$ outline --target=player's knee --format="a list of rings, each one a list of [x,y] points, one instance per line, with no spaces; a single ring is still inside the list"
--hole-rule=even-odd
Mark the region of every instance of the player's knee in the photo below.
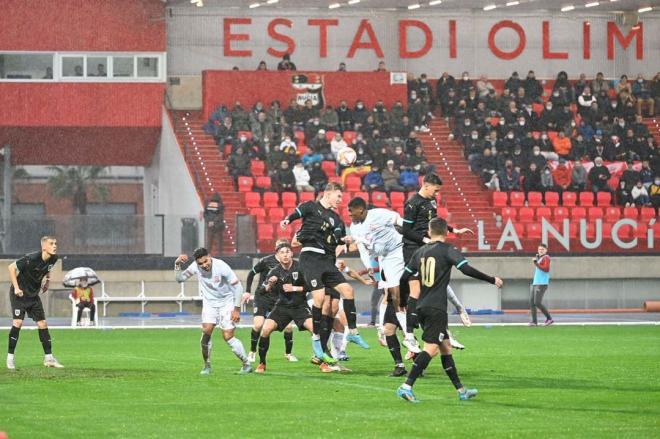
[[[388,323],[389,324],[385,324],[383,328],[383,332],[386,336],[390,336],[395,334],[396,330],[396,326]]]
[[[41,320],[37,322],[37,325],[39,329],[46,329],[48,328],[46,320]]]
[[[234,337],[234,330],[223,330],[223,336],[224,340],[228,342],[230,340]]]
[[[21,328],[23,323],[23,320],[20,320],[16,319],[12,321],[12,324],[14,327]]]

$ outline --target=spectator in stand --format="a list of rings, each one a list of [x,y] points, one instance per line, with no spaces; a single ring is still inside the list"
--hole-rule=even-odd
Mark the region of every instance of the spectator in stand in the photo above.
[[[555,188],[559,193],[560,199],[564,191],[569,191],[571,186],[571,171],[566,165],[566,159],[560,157],[558,164],[554,171],[552,171],[552,176],[555,184]]]
[[[406,166],[412,168],[415,172],[420,172],[422,163],[428,162],[427,158],[423,155],[423,149],[421,145],[418,145],[415,149],[414,154],[409,156],[406,162]]]
[[[557,127],[556,118],[556,110],[554,109],[554,105],[552,101],[547,101],[545,107],[540,116],[538,127],[538,129],[542,131],[549,130],[555,130]]]
[[[603,165],[603,161],[602,157],[596,157],[594,161],[594,165],[588,174],[588,178],[591,184],[592,192],[595,194],[599,192],[606,192],[613,193],[612,189],[608,186],[608,181],[611,177],[611,173],[607,167]]]
[[[469,140],[466,141],[464,151],[464,157],[468,160],[471,169],[475,170],[475,162],[481,159],[483,149],[487,146],[484,140],[479,138],[479,132],[475,129],[471,132]]]
[[[401,172],[399,181],[405,192],[416,192],[419,188],[419,174],[410,168],[406,168]]]
[[[336,153],[333,153],[329,144],[326,138],[326,133],[324,129],[319,129],[316,133],[316,135],[309,140],[308,145],[314,152],[322,155],[324,160],[329,160],[334,161],[336,157]],[[341,134],[338,135],[341,137]]]
[[[586,170],[582,164],[581,160],[575,160],[573,168],[571,175],[571,190],[578,192],[585,191],[588,177]]]
[[[654,180],[654,175],[653,171],[650,167],[649,160],[642,160],[642,167],[640,171],[640,179],[646,188],[649,189],[652,184]]]
[[[595,79],[591,82],[591,89],[593,93],[598,94],[602,91],[608,92],[610,87],[609,82],[604,77],[603,72],[598,72]]]
[[[293,172],[295,179],[295,187],[298,192],[310,192],[314,191],[314,187],[310,185],[310,180],[311,178],[309,172],[305,168],[301,162],[297,162],[294,167]]]
[[[598,130],[594,137],[594,145],[592,149],[589,154],[592,161],[599,157],[604,160],[611,161],[613,157],[612,152],[608,146],[604,144],[602,140],[602,136],[598,134]]]
[[[249,155],[245,153],[243,147],[239,146],[234,153],[230,155],[227,165],[228,171],[233,178],[235,190],[239,189],[237,184],[239,176],[252,176],[251,169],[251,161]]]
[[[454,117],[456,108],[458,104],[459,99],[454,88],[450,88],[445,96],[442,97],[441,102],[441,107],[443,116],[448,120],[450,117]]]
[[[310,98],[305,100],[303,108],[301,110],[302,116],[301,114],[302,119],[305,124],[307,130],[307,125],[312,124],[320,127],[320,113],[318,109],[314,105]]]
[[[575,96],[578,96],[582,95],[585,88],[588,87],[588,82],[586,78],[586,74],[582,73],[579,75],[579,79],[575,82],[574,88],[575,90]]]
[[[492,176],[497,173],[497,165],[496,158],[493,156],[491,148],[486,147],[483,151],[482,155],[479,161],[475,165],[475,171],[480,174],[482,182],[487,183],[492,180]]]
[[[628,80],[628,79],[627,75],[623,74],[620,78],[619,82],[616,84],[615,88],[616,92],[620,99],[621,99],[622,95],[626,96],[630,96],[632,93],[632,87]]]
[[[88,278],[80,278],[77,285],[71,293],[71,297],[73,298],[77,308],[78,308],[77,317],[77,326],[81,326],[82,313],[86,307],[90,310],[90,325],[94,326],[96,308],[94,299],[94,295],[92,287],[88,285]]]
[[[648,127],[644,122],[642,116],[638,114],[635,118],[635,120],[631,125],[632,130],[633,129],[635,137],[636,136],[646,137],[650,135]]]
[[[479,100],[487,101],[492,98],[496,95],[496,91],[493,85],[488,79],[486,75],[481,75],[479,79],[476,84]]]
[[[275,173],[273,180],[273,190],[280,192],[296,192],[296,179],[294,174],[292,170],[290,169],[289,162],[285,160],[281,161],[279,169]]]
[[[348,146],[346,142],[343,138],[341,134],[342,133],[337,132],[334,137],[331,141],[330,144],[330,148],[333,158],[337,156],[338,152],[342,149]]]
[[[590,107],[585,111],[581,114],[582,120],[586,122],[590,126],[595,126],[598,122],[602,121],[603,117],[605,116],[604,112],[600,109],[598,102],[592,102]],[[584,95],[581,95],[582,98]],[[574,121],[571,122],[574,123]]]
[[[282,60],[278,63],[277,68],[277,70],[281,71],[285,71],[289,70],[293,71],[297,70],[296,65],[290,60],[290,56],[288,53],[283,55]]]
[[[619,104],[618,100],[609,100],[608,105],[603,108],[604,113],[611,119],[609,120],[614,120],[615,117],[618,117],[622,115],[622,110]]]
[[[249,113],[243,109],[240,102],[236,101],[231,113],[232,121],[235,126],[237,131],[250,131],[250,120]]]
[[[568,158],[571,153],[572,144],[570,138],[566,137],[563,131],[559,131],[557,136],[552,142],[553,147],[555,151],[559,157]]]
[[[616,205],[622,207],[629,207],[632,205],[633,201],[630,190],[626,188],[626,184],[624,181],[620,181],[617,189],[615,195],[616,201]]]
[[[297,152],[297,146],[290,136],[286,135],[280,144],[280,150],[286,152],[284,153],[288,153],[287,150],[292,149]]]
[[[512,154],[508,157],[513,161],[514,167],[517,167],[521,169],[524,169],[528,167],[529,161],[527,155],[523,153],[523,149],[521,144],[515,145]]]
[[[648,136],[645,143],[638,146],[638,154],[642,160],[649,160],[651,167],[654,171],[659,172],[660,170],[660,155],[657,151],[657,146],[653,137],[654,136]]]
[[[542,103],[543,88],[540,82],[536,79],[534,70],[530,70],[527,75],[526,79],[524,81],[523,86],[525,90],[526,95],[532,100],[537,103]]]
[[[235,138],[232,144],[232,149],[231,153],[235,154],[239,148],[242,148],[244,153],[249,157],[255,154],[254,143],[248,136],[244,131],[238,135],[238,138]]]
[[[236,136],[237,132],[233,124],[231,116],[225,116],[222,124],[216,127],[214,135],[214,139],[219,148],[221,156],[225,155],[224,154],[224,145],[233,143]]]
[[[359,167],[366,166],[371,166],[373,163],[373,159],[365,143],[361,142],[356,144],[353,148],[356,153],[356,157],[355,166]]]
[[[654,182],[650,186],[648,190],[649,195],[651,204],[656,210],[656,217],[660,208],[660,174],[657,174],[654,179]]]
[[[499,179],[501,190],[509,192],[512,191],[520,191],[520,176],[518,172],[514,169],[512,160],[506,160],[504,168],[499,174]]]
[[[541,173],[534,162],[530,162],[528,169],[523,172],[524,179],[523,180],[523,189],[525,193],[526,197],[530,191],[534,191],[538,192],[542,191],[541,180]]]
[[[654,108],[659,108],[660,106],[660,72],[655,75],[655,76],[650,86],[651,90],[651,96],[653,97],[654,101]]]
[[[272,122],[267,118],[267,114],[261,110],[253,121],[251,125],[251,131],[253,135],[253,138],[256,142],[261,143],[263,142],[265,138],[271,139],[274,133],[273,126]]]
[[[529,159],[530,163],[532,162],[536,164],[537,165],[537,169],[542,169],[544,168],[547,161],[543,154],[542,154],[539,146],[535,145],[532,150],[532,155]]]
[[[580,132],[579,132],[573,140],[572,138],[571,157],[573,159],[580,160],[586,158],[588,153],[588,144],[585,140],[585,136]]]
[[[386,65],[384,61],[379,61],[377,69],[374,71],[379,72],[386,72],[388,71],[386,67]]]
[[[434,103],[432,86],[428,80],[426,73],[422,73],[417,81],[416,85],[416,89],[419,97],[424,101],[428,102],[432,109],[433,102]]]
[[[204,220],[206,227],[206,248],[213,254],[218,256],[222,255],[223,245],[223,236],[225,227],[224,216],[224,204],[219,193],[215,192],[208,203],[206,205],[204,211]]]
[[[339,131],[339,117],[337,113],[332,106],[328,105],[320,112],[320,123],[325,130],[332,131]]]
[[[507,80],[504,85],[505,88],[509,91],[511,95],[517,94],[518,90],[523,84],[519,77],[518,72],[514,71],[510,77]]]
[[[338,68],[337,72],[346,72],[347,70],[346,64],[344,62],[340,62]]]
[[[364,177],[363,184],[363,190],[370,192],[375,191],[385,191],[385,184],[382,176],[378,167],[379,166],[372,166],[371,171]]]
[[[498,174],[497,173],[493,173],[490,178],[490,180],[485,183],[485,186],[491,191],[500,191],[500,187]]]
[[[535,130],[539,129],[539,125],[540,119],[539,115],[533,110],[533,104],[528,103],[523,106],[522,115],[525,119],[530,130]]]
[[[556,188],[552,173],[552,168],[547,164],[541,173],[541,191],[545,196],[545,192],[552,191],[556,190]]]
[[[367,119],[369,115],[369,111],[365,108],[364,101],[358,100],[352,113],[352,117],[354,122],[353,130],[359,131],[361,127],[365,124]]]
[[[639,207],[646,206],[650,204],[650,198],[647,189],[643,185],[641,181],[638,181],[636,185],[632,188],[631,193],[632,198],[635,205]]]
[[[582,91],[578,98],[578,114],[582,115],[588,112],[591,108],[593,104],[597,104],[597,100],[595,96],[591,92],[590,86],[585,86]]]
[[[560,71],[557,76],[555,82],[553,86],[553,94],[552,99],[554,104],[562,106],[569,105],[575,101],[575,91],[573,87],[568,80],[568,74],[564,71]]]
[[[455,78],[445,71],[438,80],[436,84],[436,93],[437,101],[441,101],[448,93],[449,89],[455,89]]]
[[[268,70],[266,62],[262,60],[263,61],[260,61],[256,70],[259,71],[266,71]]]
[[[381,174],[384,182],[385,189],[388,193],[392,191],[401,192],[405,190],[399,183],[400,178],[400,174],[399,170],[395,166],[394,161],[390,159],[386,162],[386,166],[383,170]]]
[[[470,80],[469,73],[466,71],[464,71],[460,80],[456,84],[456,88],[459,98],[466,98],[469,94],[470,88],[474,88],[474,84],[472,80]]]
[[[312,163],[312,167],[310,173],[310,183],[313,187],[316,194],[322,191],[325,186],[328,182],[328,177],[322,169],[320,160]]]
[[[341,132],[353,130],[354,125],[352,111],[348,108],[346,100],[342,100],[337,110],[339,125],[338,123],[338,128]]]
[[[622,161],[633,160],[629,156],[629,151],[623,145],[619,137],[620,136],[611,136],[610,149],[611,155],[613,161]]]

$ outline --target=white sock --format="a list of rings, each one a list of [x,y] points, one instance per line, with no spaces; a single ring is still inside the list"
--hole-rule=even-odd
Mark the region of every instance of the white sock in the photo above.
[[[398,321],[401,326],[405,331],[406,325],[406,313],[404,312],[396,312],[396,316]]]
[[[51,354],[45,354],[45,359],[47,360],[51,360],[53,359],[53,355]]]
[[[332,344],[334,349],[339,352],[343,351],[345,348],[345,343],[344,345],[345,340],[344,333],[333,332],[332,337]]]
[[[7,355],[7,359],[9,360],[13,360],[14,358],[14,354],[12,354],[8,353]]]
[[[342,338],[341,351],[345,351],[347,346],[348,342],[347,338],[350,332],[348,328],[346,326],[342,335]]]
[[[386,311],[387,305],[388,304],[384,303],[381,302],[379,309],[378,323],[379,327],[382,327],[383,326],[384,316]]]
[[[244,364],[248,362],[244,347],[241,341],[235,337],[233,337],[229,340],[227,340],[227,344],[229,345],[232,351]]]

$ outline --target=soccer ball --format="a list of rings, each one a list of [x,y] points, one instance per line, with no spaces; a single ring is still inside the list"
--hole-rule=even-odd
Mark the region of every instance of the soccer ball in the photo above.
[[[337,160],[340,165],[345,166],[350,166],[354,164],[357,158],[357,154],[356,154],[355,150],[347,146],[340,149],[337,155]]]

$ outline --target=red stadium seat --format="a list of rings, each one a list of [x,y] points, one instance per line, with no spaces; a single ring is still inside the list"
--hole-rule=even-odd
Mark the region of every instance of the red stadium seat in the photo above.
[[[508,195],[506,192],[502,192],[498,191],[499,192],[492,192],[492,203],[494,207],[503,207],[507,206],[508,199]]]
[[[591,207],[589,208],[588,209],[588,217],[590,221],[592,221],[596,219],[603,219],[603,209],[599,207]]]
[[[374,206],[377,207],[383,208],[388,207],[388,201],[387,194],[384,192],[372,192],[372,199],[371,201]]]
[[[315,199],[314,192],[300,192],[299,195],[299,202],[302,203],[308,201],[314,201]]]
[[[257,227],[257,234],[259,238],[260,242],[262,240],[271,240],[274,238],[273,231],[273,225],[271,224],[258,224]]]
[[[631,219],[636,220],[638,219],[639,213],[638,209],[635,207],[624,207],[623,212],[623,217],[627,219]]]
[[[239,192],[249,192],[252,190],[254,183],[253,178],[248,176],[239,176],[238,179],[238,186]]]
[[[232,145],[230,144],[226,144],[224,147],[224,157],[227,158],[231,155],[232,151]]]
[[[250,214],[256,217],[256,222],[259,223],[266,223],[266,212],[264,208],[258,207],[256,208],[251,208],[250,210]]]
[[[393,207],[393,211],[394,210],[403,218],[405,211],[404,213],[404,208],[402,207],[397,207],[395,210]]]
[[[278,223],[283,220],[285,216],[285,212],[283,208],[277,207],[273,207],[268,209],[268,218],[270,223]]]
[[[541,219],[544,218],[548,221],[551,221],[552,215],[552,211],[553,210],[548,207],[540,207],[536,209],[536,217],[539,222],[541,222]]]
[[[543,205],[543,199],[542,201],[543,196],[541,192],[536,192],[532,191],[527,193],[528,199],[528,206],[531,207],[538,207]]]
[[[297,145],[304,144],[305,144],[305,136],[304,131],[294,131],[294,137]]]
[[[357,136],[357,132],[353,131],[344,131],[343,136],[344,139],[349,146],[352,145],[353,141],[355,140]]]
[[[342,180],[340,176],[332,175],[328,175],[328,182],[339,183],[337,184],[342,184]]]
[[[554,207],[559,205],[559,193],[555,192],[550,192],[550,191],[545,193],[545,206],[550,207]]]
[[[534,220],[534,209],[529,207],[523,207],[518,210],[519,216],[519,221],[523,223],[527,223],[535,221]]]
[[[261,197],[260,193],[254,192],[248,192],[246,193],[245,194],[245,207],[249,208],[260,207],[261,205]]]
[[[503,207],[501,211],[501,215],[503,223],[505,223],[510,219],[514,222],[518,221],[517,220],[517,209],[509,207]]]
[[[266,175],[266,166],[264,161],[258,160],[253,160],[251,163],[251,170],[254,176],[261,176]]]
[[[346,179],[345,190],[351,192],[357,192],[361,190],[362,181],[360,177],[353,174],[350,174]],[[368,201],[368,198],[364,199]]]
[[[522,192],[511,192],[510,195],[510,205],[514,207],[520,207],[524,205],[525,199],[525,194]]]
[[[569,218],[569,210],[565,207],[555,207],[553,211],[553,217],[555,221],[562,221],[567,218]]]
[[[291,209],[296,207],[298,203],[297,200],[297,194],[292,192],[283,192],[282,195],[282,207],[286,209]]]
[[[540,239],[542,235],[542,230],[541,226],[537,223],[528,223],[530,224],[526,224],[526,238],[533,239]]]
[[[620,219],[621,215],[621,213],[620,208],[616,207],[608,207],[605,209],[604,220],[610,223],[614,223]]]
[[[656,217],[655,213],[655,209],[651,207],[643,207],[641,208],[640,217],[640,221],[646,223],[647,223],[652,219]]]
[[[576,205],[576,193],[572,192],[568,192],[564,191],[562,195],[562,205],[565,207],[571,207]]]
[[[521,239],[524,237],[525,229],[525,224],[519,223],[513,223],[513,226],[519,239]]]
[[[580,206],[586,207],[590,207],[594,205],[594,195],[592,192],[588,192],[584,191],[586,192],[580,192],[579,197],[579,202]]]
[[[326,132],[326,140],[329,142],[334,139],[334,138],[337,133],[336,131],[332,131],[330,130]]]
[[[613,225],[612,223],[611,223],[606,222],[602,223],[602,239],[605,240],[611,240],[611,232]]]
[[[331,176],[335,176],[336,174],[336,163],[333,161],[326,161],[328,160],[321,162],[321,166],[326,175]]]
[[[263,202],[264,207],[279,207],[279,194],[275,192],[265,192],[263,198]]]
[[[365,192],[359,191],[353,193],[351,198],[360,197],[364,199],[365,201],[369,202],[369,196],[368,192]],[[349,199],[348,201],[350,201]]]
[[[608,192],[598,192],[597,195],[597,205],[601,207],[611,206],[611,194]]]
[[[642,222],[641,222],[637,224],[637,228],[634,232],[634,236],[641,240],[646,240],[649,227],[646,223]],[[654,238],[658,236],[657,233],[654,233]]]
[[[270,177],[266,176],[258,176],[260,177],[256,177],[255,183],[255,187],[258,188],[266,190],[271,190],[272,188],[272,182]]]
[[[244,135],[248,140],[251,140],[253,137],[253,135],[251,131],[238,131],[237,136],[239,138]]]
[[[584,218],[586,218],[586,208],[582,207],[576,207],[571,210],[571,219],[575,221]]]
[[[395,209],[401,207],[403,207],[405,202],[405,197],[403,193],[401,192],[390,192],[390,200],[392,208]]]

